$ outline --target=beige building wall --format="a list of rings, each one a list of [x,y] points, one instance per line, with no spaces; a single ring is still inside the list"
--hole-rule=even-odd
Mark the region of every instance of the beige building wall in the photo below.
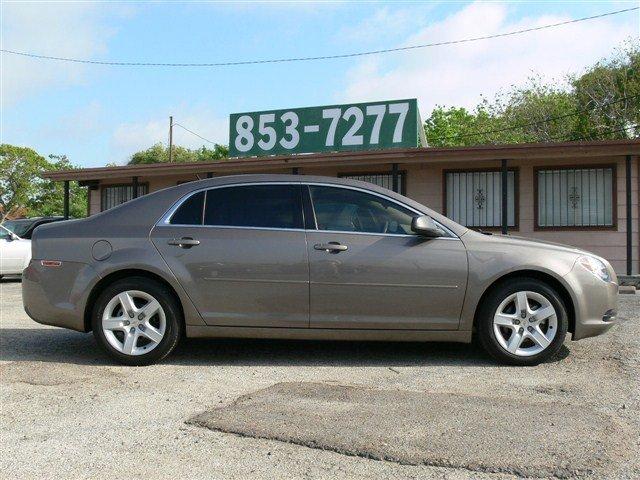
[[[587,250],[608,259],[619,274],[626,273],[626,198],[625,157],[600,157],[595,159],[579,158],[562,161],[562,166],[580,166],[614,164],[616,169],[617,226],[608,230],[591,230],[578,228],[570,230],[536,230],[534,224],[534,167],[558,166],[558,160],[545,160],[509,161],[508,166],[518,168],[518,227],[510,230],[511,234],[571,245]],[[443,170],[479,168],[500,168],[500,162],[475,162],[471,165],[467,162],[439,164],[432,163],[399,165],[399,169],[406,172],[406,194],[411,198],[439,212],[443,213]],[[638,158],[632,160],[632,171],[633,273],[640,273],[639,214],[640,208],[638,166]],[[323,168],[307,168],[298,170],[300,174],[335,176],[342,174],[367,173],[390,173],[391,165],[363,166]],[[148,183],[150,192],[176,185],[180,182],[198,180],[196,175],[174,175],[158,177],[139,178],[139,183]],[[100,211],[100,189],[90,191],[90,213],[94,214]],[[131,183],[131,178],[116,178],[101,181],[100,185]],[[198,178],[205,178],[207,174],[200,174]],[[291,173],[287,171],[269,173]]]

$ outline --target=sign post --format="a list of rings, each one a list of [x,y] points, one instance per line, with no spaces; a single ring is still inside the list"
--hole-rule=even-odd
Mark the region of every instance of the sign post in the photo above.
[[[354,151],[417,147],[425,144],[421,122],[416,99],[276,110],[258,112],[238,113],[230,115],[230,157],[236,157],[321,152]]]

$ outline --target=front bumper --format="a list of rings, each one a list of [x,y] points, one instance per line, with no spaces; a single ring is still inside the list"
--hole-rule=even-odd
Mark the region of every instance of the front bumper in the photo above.
[[[614,274],[611,282],[605,282],[598,278],[579,264],[575,264],[573,268],[564,278],[569,285],[572,293],[575,313],[575,331],[572,338],[578,340],[603,334],[619,322],[617,318],[618,304],[618,288],[617,279]]]
[[[64,261],[59,267],[47,267],[42,265],[40,260],[32,260],[23,272],[22,281],[22,289],[23,305],[27,314],[38,323],[86,332],[84,320],[84,308],[91,289],[91,284],[99,277],[95,271],[90,265],[78,262],[72,262]]]

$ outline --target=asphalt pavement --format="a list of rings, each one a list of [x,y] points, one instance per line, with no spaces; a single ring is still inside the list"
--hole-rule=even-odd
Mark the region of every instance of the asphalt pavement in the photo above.
[[[117,365],[98,349],[91,335],[43,326],[31,321],[22,310],[19,282],[0,282],[0,478],[102,478],[287,479],[310,478],[409,478],[468,479],[534,477],[569,478],[640,478],[640,295],[620,295],[620,315],[627,320],[604,336],[575,342],[567,341],[556,359],[536,367],[522,368],[496,365],[475,345],[444,344],[282,341],[264,340],[187,340],[162,364],[138,368]]]

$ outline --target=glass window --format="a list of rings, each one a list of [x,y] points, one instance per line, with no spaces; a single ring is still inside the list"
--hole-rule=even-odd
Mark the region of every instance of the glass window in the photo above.
[[[411,230],[411,223],[415,213],[381,197],[354,190],[334,187],[310,186],[313,205],[319,230],[397,234],[414,234]]]
[[[498,170],[493,171],[453,171],[445,172],[445,194],[446,202],[445,206],[446,216],[458,223],[471,228],[492,227],[500,227],[502,223],[502,173]],[[516,177],[516,171],[509,170],[507,174],[507,218],[509,227],[516,227],[515,207],[516,201],[515,189]]]
[[[25,235],[27,232],[35,222],[35,220],[22,219],[18,220],[9,220],[4,222],[3,225],[5,228],[11,231],[20,237],[26,238]]]
[[[207,191],[204,223],[208,225],[270,228],[290,228],[303,229],[303,223],[301,193],[299,185],[248,185],[243,186],[219,188]]]
[[[114,207],[133,199],[133,187],[132,183],[127,185],[120,185],[106,186],[102,187],[101,210],[103,211]],[[148,193],[148,184],[138,184],[138,197],[142,196]]]
[[[203,210],[205,193],[204,191],[195,194],[188,198],[177,210],[171,218],[170,223],[178,225],[201,225],[203,218]]]
[[[352,179],[371,183],[373,184],[393,191],[393,173],[362,173],[360,174],[339,174],[340,178]],[[399,192],[397,193],[405,194],[406,190],[406,176],[405,172],[399,172]]]
[[[611,166],[603,168],[586,168],[542,169],[537,171],[537,199],[538,209],[537,214],[537,227],[602,227],[613,226],[614,198],[613,194],[614,170]]]
[[[3,240],[9,239],[11,235],[11,231],[2,225],[0,225],[0,239]]]

